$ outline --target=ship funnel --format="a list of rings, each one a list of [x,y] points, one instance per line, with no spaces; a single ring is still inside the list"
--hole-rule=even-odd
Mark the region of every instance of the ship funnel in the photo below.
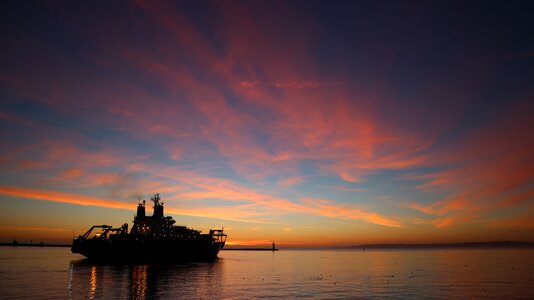
[[[154,205],[153,210],[154,208],[153,218],[163,218],[164,215],[163,204],[159,202],[160,200],[159,193],[152,198],[151,199],[154,203]]]
[[[137,209],[137,217],[141,217],[141,218],[145,217],[146,213],[145,215],[145,207],[144,203],[139,203]]]

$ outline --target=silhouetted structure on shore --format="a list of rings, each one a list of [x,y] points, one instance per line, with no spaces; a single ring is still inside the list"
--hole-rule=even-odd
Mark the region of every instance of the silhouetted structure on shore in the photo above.
[[[161,201],[158,193],[151,199],[154,203],[152,216],[147,216],[145,212],[145,201],[138,204],[136,217],[134,219],[134,225],[128,234],[128,224],[124,224],[118,229],[108,225],[94,225],[85,234],[73,239],[72,252],[81,254],[91,259],[105,261],[159,261],[163,262],[176,261],[205,260],[215,259],[219,251],[224,247],[227,235],[223,233],[223,229],[210,230],[208,234],[203,234],[199,231],[182,226],[175,226],[171,216],[164,216],[164,207]]]

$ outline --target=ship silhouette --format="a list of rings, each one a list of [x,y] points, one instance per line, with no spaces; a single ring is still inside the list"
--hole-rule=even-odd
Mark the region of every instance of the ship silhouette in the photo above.
[[[219,252],[225,245],[227,235],[223,233],[223,229],[210,230],[208,234],[203,234],[199,231],[183,226],[176,226],[171,216],[164,216],[164,207],[159,195],[158,193],[150,199],[154,202],[152,216],[147,216],[145,210],[145,201],[138,204],[137,211],[132,229],[128,233],[128,223],[123,224],[119,229],[108,225],[94,225],[84,234],[73,239],[71,252],[81,254],[92,260],[117,262],[128,261],[150,261],[169,262],[178,261],[211,260],[216,259]]]

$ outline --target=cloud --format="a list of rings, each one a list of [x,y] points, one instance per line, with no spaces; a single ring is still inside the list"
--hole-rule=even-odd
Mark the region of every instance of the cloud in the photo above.
[[[287,38],[279,49],[265,43],[265,36],[278,39],[271,26],[283,26],[249,16],[237,7],[220,20],[219,33],[223,40],[231,41],[223,52],[212,47],[212,37],[205,35],[195,23],[166,4],[137,3],[137,8],[165,38],[155,40],[152,48],[130,47],[130,34],[120,35],[119,40],[101,43],[97,35],[81,32],[98,47],[87,59],[94,61],[102,69],[117,70],[132,69],[142,80],[123,80],[123,75],[103,80],[100,76],[87,76],[85,69],[66,70],[65,89],[56,85],[57,74],[38,74],[44,84],[29,89],[20,81],[10,88],[29,97],[48,95],[45,103],[56,109],[103,128],[114,128],[119,134],[121,146],[102,142],[91,144],[95,140],[82,134],[73,136],[56,128],[49,128],[52,137],[61,131],[63,139],[37,140],[27,154],[15,158],[22,173],[40,169],[49,171],[47,185],[56,187],[97,188],[116,186],[115,197],[138,192],[139,187],[168,192],[172,201],[186,205],[188,209],[176,210],[191,215],[218,216],[241,220],[262,217],[269,222],[268,215],[305,214],[362,221],[387,226],[400,226],[396,220],[357,207],[341,205],[332,200],[325,200],[320,204],[312,201],[276,196],[236,182],[243,180],[254,183],[270,177],[286,177],[279,184],[287,188],[303,183],[302,176],[295,175],[302,164],[310,164],[317,175],[336,176],[347,181],[364,181],[366,175],[378,170],[412,168],[426,162],[419,153],[428,143],[416,135],[409,135],[383,122],[372,105],[372,97],[361,91],[354,93],[343,79],[325,78],[315,66],[305,44],[294,43],[295,37]],[[53,192],[30,189],[18,192],[20,197],[38,197],[52,201],[67,201],[67,197]],[[119,202],[80,198],[74,195],[73,203],[130,209]],[[124,136],[152,146],[147,154],[141,154],[142,150],[128,149]],[[79,99],[79,94],[91,100],[91,107],[82,109],[72,105],[72,99]],[[212,170],[229,168],[237,175],[235,179],[219,178]],[[156,161],[157,155],[165,155],[171,162]],[[215,161],[203,170],[199,161]],[[310,42],[314,36],[301,36],[296,39]],[[302,24],[287,24],[285,31]],[[221,201],[223,205],[213,205],[212,200]],[[190,165],[194,170],[188,171],[183,167]],[[190,57],[186,62],[176,57]],[[230,17],[243,12],[239,18]]]
[[[309,198],[307,199],[303,199],[303,207],[300,209],[316,214],[324,216],[337,218],[359,220],[363,220],[369,223],[385,226],[394,227],[401,227],[400,223],[394,219],[388,218],[377,213],[368,212],[358,208],[352,207],[349,205],[338,205],[329,200],[323,199],[315,199]]]
[[[188,159],[191,152],[213,156],[222,155],[235,172],[246,179],[260,180],[280,172],[296,170],[299,164],[305,162],[317,165],[317,170],[334,174],[349,182],[361,182],[367,174],[378,170],[412,168],[426,163],[419,153],[429,142],[385,124],[372,106],[372,96],[361,90],[356,93],[344,84],[345,80],[324,78],[304,46],[314,39],[313,35],[286,36],[280,37],[274,33],[273,26],[298,31],[303,22],[313,27],[313,19],[296,22],[284,19],[284,25],[259,18],[255,18],[238,6],[229,11],[226,6],[217,8],[226,12],[217,22],[218,34],[226,41],[231,41],[224,52],[213,47],[213,37],[207,35],[193,22],[168,4],[137,3],[136,7],[165,38],[156,40],[153,48],[129,47],[132,37],[128,34],[119,35],[119,40],[101,44],[98,36],[83,31],[106,55],[96,52],[91,58],[102,68],[117,69],[131,68],[142,74],[143,82],[158,82],[142,85],[118,79],[102,81],[97,76],[89,80],[81,80],[87,77],[71,69],[67,79],[76,90],[66,89],[54,94],[53,101],[64,110],[72,110],[71,100],[81,93],[90,98],[95,112],[107,111],[111,115],[103,117],[104,124],[127,132],[144,140],[154,140],[154,136],[162,136],[169,139],[180,139],[180,146],[175,142],[156,141],[167,150],[171,159]],[[45,85],[29,90],[24,85],[17,89],[34,96],[46,89]],[[209,152],[205,146],[200,150],[199,144],[208,142],[214,146],[217,153]],[[266,42],[266,38],[282,39],[278,48]],[[22,161],[20,166],[35,167],[35,161]],[[57,74],[40,77],[53,82]],[[228,93],[234,93],[239,97],[229,102]],[[188,61],[180,61],[176,57],[190,57]],[[163,94],[153,93],[157,88],[164,90]],[[273,91],[272,87],[283,89],[283,93]],[[285,10],[276,10],[278,14],[288,14]],[[73,111],[84,116],[86,110]],[[104,19],[104,23],[113,21]]]
[[[0,194],[7,196],[17,197],[34,200],[55,202],[72,204],[86,206],[92,206],[116,209],[134,210],[136,206],[132,201],[126,202],[75,194],[52,191],[23,188],[17,188],[0,186]],[[188,210],[184,209],[166,208],[167,213],[202,217],[230,220],[252,223],[263,223],[259,220],[249,219],[238,209],[226,208],[206,207]]]
[[[464,139],[446,149],[446,153],[438,151],[431,158],[435,165],[439,166],[441,161],[443,167],[430,173],[407,177],[412,180],[418,180],[423,182],[415,187],[426,192],[441,191],[450,194],[435,202],[423,205],[419,203],[411,203],[409,207],[437,217],[433,223],[438,227],[443,228],[451,225],[469,222],[491,215],[490,219],[506,218],[502,214],[520,207],[527,208],[534,205],[533,190],[528,186],[534,177],[534,165],[531,150],[534,146],[532,132],[529,128],[533,125],[530,116],[532,112],[531,108],[519,105],[511,108],[491,124],[482,130],[478,130],[466,135]]]
[[[79,168],[71,168],[67,170],[60,174],[61,177],[67,178],[69,179],[78,178],[83,175],[84,172],[83,169]]]
[[[237,245],[250,246],[270,245],[272,242],[273,241],[263,239],[257,240],[239,240],[229,239],[226,243],[226,245],[233,246]]]
[[[61,228],[36,227],[32,227],[8,226],[0,226],[0,230],[17,231],[38,231],[57,232],[70,232],[73,230]]]
[[[287,187],[287,186],[291,186],[299,184],[303,182],[303,177],[297,176],[292,176],[294,177],[289,177],[281,179],[278,182],[279,185]]]
[[[243,81],[239,83],[242,87],[251,88],[258,86],[279,88],[282,89],[311,89],[323,87],[331,87],[344,84],[345,83],[340,81],[338,82],[334,81],[328,82],[330,81],[323,82],[316,80],[288,80],[284,81],[280,81],[269,83],[262,82],[258,81]]]
[[[52,191],[41,190],[0,186],[0,194],[9,196],[18,197],[35,200],[56,202],[73,204],[87,206],[95,206],[120,209],[131,209],[131,205],[127,203],[123,202],[93,197],[65,193]]]
[[[206,13],[218,15],[205,23],[172,4],[138,1],[130,9],[129,30],[117,25],[114,15],[102,15],[101,22],[93,26],[82,26],[85,21],[59,14],[57,18],[69,23],[82,48],[91,50],[72,55],[56,45],[21,35],[20,44],[33,50],[16,59],[18,67],[1,71],[2,89],[6,91],[7,105],[0,110],[0,123],[11,126],[2,135],[0,163],[11,180],[3,183],[2,194],[39,200],[130,209],[123,202],[85,196],[88,190],[102,190],[120,200],[150,189],[168,194],[170,211],[197,216],[266,223],[288,214],[303,214],[403,228],[412,217],[396,212],[386,215],[375,213],[406,205],[424,215],[423,221],[442,229],[482,220],[508,220],[509,215],[532,206],[533,149],[531,96],[524,99],[505,99],[511,103],[528,103],[521,108],[507,104],[488,121],[477,126],[465,126],[457,116],[464,114],[471,95],[456,97],[453,86],[439,82],[440,88],[421,86],[425,93],[398,92],[387,79],[354,80],[360,76],[369,76],[369,70],[359,73],[333,66],[325,69],[312,49],[324,41],[317,40],[317,21],[313,13],[293,18],[289,3],[274,7],[266,3],[252,9],[236,3],[218,3]],[[364,205],[351,204],[348,192],[330,196],[314,180],[337,191],[369,193]],[[398,174],[406,185],[391,192],[381,187],[391,183],[389,173]],[[405,203],[398,194],[415,189],[413,203]],[[379,200],[385,192],[394,194],[387,207]],[[271,17],[267,18],[261,13],[263,5],[269,6]],[[528,58],[532,53],[525,53],[513,58]],[[57,192],[68,188],[73,194]],[[23,183],[33,188],[15,187]]]
[[[352,187],[337,185],[339,186],[333,186],[332,189],[336,191],[351,192],[363,192],[368,191],[364,188],[356,187]]]

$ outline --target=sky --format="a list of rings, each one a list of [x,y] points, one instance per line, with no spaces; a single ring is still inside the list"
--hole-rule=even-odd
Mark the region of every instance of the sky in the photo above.
[[[0,15],[0,241],[67,243],[94,224],[131,225],[138,202],[160,192],[167,213],[180,224],[204,231],[224,227],[230,245],[267,245],[274,241],[282,247],[323,247],[378,243],[424,243],[508,240],[534,241],[534,5],[526,1],[67,1],[2,1]]]

